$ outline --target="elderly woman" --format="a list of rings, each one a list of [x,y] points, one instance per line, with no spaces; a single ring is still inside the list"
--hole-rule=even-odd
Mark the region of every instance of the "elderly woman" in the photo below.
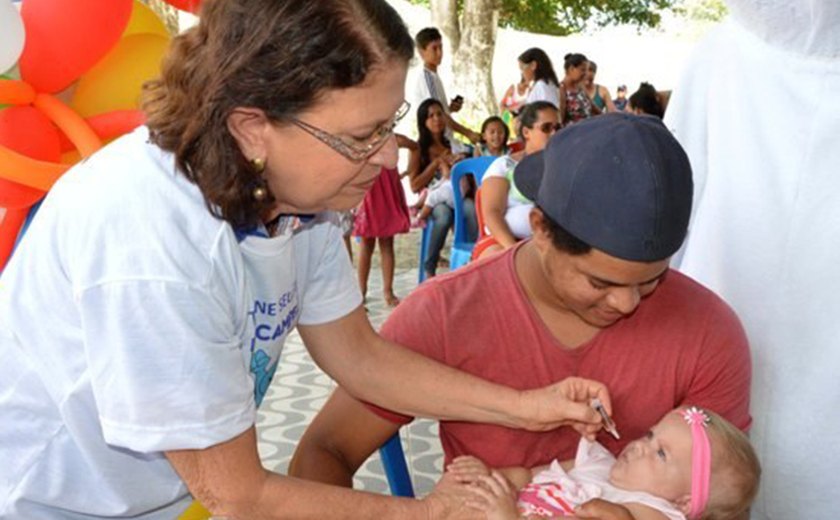
[[[148,125],[117,141],[68,172],[54,187],[0,280],[0,503],[0,518],[176,518],[194,496],[215,514],[239,518],[430,518],[449,517],[461,507],[457,491],[442,491],[423,501],[377,496],[291,479],[266,471],[259,462],[255,432],[256,411],[276,370],[285,338],[296,327],[315,361],[355,396],[408,413],[542,430],[572,421],[580,427],[598,428],[600,420],[586,403],[594,395],[609,398],[601,384],[568,380],[543,389],[513,391],[442,366],[382,339],[368,323],[334,212],[356,206],[383,167],[397,163],[393,126],[404,112],[403,89],[413,43],[397,13],[383,0],[206,0],[197,26],[174,39],[159,79],[147,91]]]

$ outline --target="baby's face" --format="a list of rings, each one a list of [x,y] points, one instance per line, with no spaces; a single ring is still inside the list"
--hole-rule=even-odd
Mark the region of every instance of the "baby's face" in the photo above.
[[[690,494],[691,478],[692,444],[691,430],[681,414],[669,413],[643,437],[628,444],[618,457],[610,473],[610,482],[617,487],[628,490],[643,491],[673,502]]]

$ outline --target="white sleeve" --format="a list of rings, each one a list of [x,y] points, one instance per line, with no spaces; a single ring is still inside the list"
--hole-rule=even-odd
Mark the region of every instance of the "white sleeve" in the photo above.
[[[255,420],[254,383],[243,359],[241,340],[242,320],[237,320],[237,297],[227,293],[233,285],[219,278],[229,278],[237,272],[216,270],[207,283],[193,284],[177,280],[141,280],[114,281],[87,288],[79,294],[79,304],[92,389],[105,440],[109,444],[141,452],[154,452],[178,449],[200,449],[231,439],[251,426]]]
[[[345,316],[362,304],[362,298],[357,279],[343,240],[343,236],[335,213],[329,212],[318,216],[319,221],[304,232],[309,233],[309,253],[308,264],[309,274],[303,282],[302,301],[302,311],[298,322],[302,325],[314,325],[330,322]]]
[[[436,188],[429,191],[424,206],[433,207],[443,203],[453,207],[454,199],[454,192],[452,188],[451,182],[447,180],[447,181],[440,183]]]
[[[502,156],[492,162],[485,172],[483,177],[484,179],[494,177],[507,178],[507,172],[513,164],[513,160],[508,156]]]

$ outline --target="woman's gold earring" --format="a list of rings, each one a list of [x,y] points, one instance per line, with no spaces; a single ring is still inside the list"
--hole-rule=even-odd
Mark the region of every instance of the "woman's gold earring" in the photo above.
[[[268,194],[267,188],[264,180],[260,179],[259,184],[253,189],[252,194],[253,199],[260,203],[267,198]],[[261,158],[253,158],[250,162],[255,173],[260,174],[265,170],[265,160]]]
[[[252,167],[256,173],[261,173],[264,171],[265,167],[265,160],[261,158],[255,158],[250,161],[252,166]]]

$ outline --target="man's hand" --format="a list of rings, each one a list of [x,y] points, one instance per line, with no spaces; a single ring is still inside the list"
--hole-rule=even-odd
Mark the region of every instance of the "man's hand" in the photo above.
[[[576,508],[575,513],[576,518],[583,520],[635,520],[634,517],[626,507],[599,499],[594,499]]]
[[[522,407],[525,423],[523,428],[533,431],[547,431],[565,425],[571,426],[590,440],[594,439],[595,435],[603,426],[601,417],[590,405],[591,399],[596,398],[600,400],[608,414],[612,415],[611,401],[606,386],[601,383],[583,378],[569,377],[557,383],[540,389],[522,391]]]
[[[451,99],[449,106],[449,112],[454,113],[458,112],[463,106],[463,102],[464,100],[462,96],[459,95]]]

